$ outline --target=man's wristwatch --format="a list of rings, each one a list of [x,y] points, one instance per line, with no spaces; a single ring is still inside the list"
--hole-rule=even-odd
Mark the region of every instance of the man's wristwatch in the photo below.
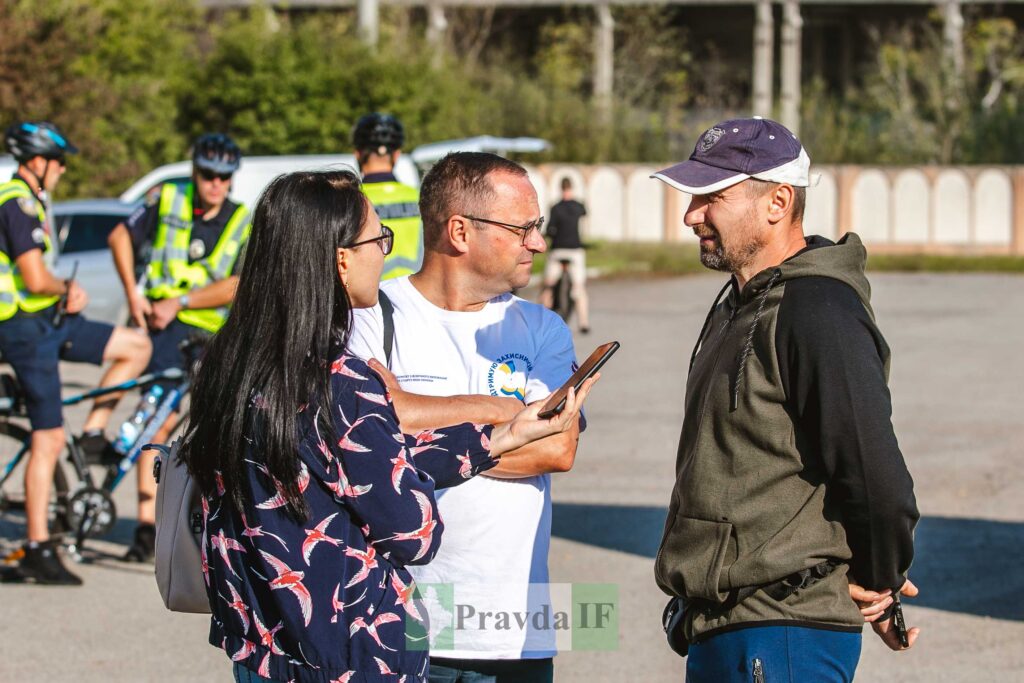
[[[190,301],[190,298],[188,294],[178,297],[178,302],[181,309],[188,309]]]

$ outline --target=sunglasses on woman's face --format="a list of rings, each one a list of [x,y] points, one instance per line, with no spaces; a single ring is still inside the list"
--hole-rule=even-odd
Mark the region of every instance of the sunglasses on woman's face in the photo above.
[[[384,255],[386,256],[390,254],[393,248],[394,238],[394,232],[390,227],[381,224],[381,235],[370,239],[364,240],[347,245],[345,248],[354,248],[364,244],[375,242],[379,242]]]

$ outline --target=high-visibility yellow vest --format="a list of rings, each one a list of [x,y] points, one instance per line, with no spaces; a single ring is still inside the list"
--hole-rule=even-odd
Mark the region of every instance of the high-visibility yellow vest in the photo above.
[[[418,190],[394,181],[387,181],[378,183],[367,183],[362,186],[364,193],[374,206],[382,223],[391,228],[395,234],[393,250],[385,260],[382,280],[408,275],[418,271],[422,262],[423,252],[422,224],[420,219]]]
[[[147,270],[148,289],[145,294],[152,299],[176,298],[230,276],[242,246],[248,237],[250,228],[249,211],[243,206],[239,205],[228,221],[213,251],[201,260],[189,264],[189,251],[193,221],[193,199],[195,188],[191,182],[183,188],[169,182],[162,187],[159,203],[158,224],[151,257]],[[225,322],[229,306],[214,308],[181,310],[176,317],[182,322],[215,333]]]
[[[5,321],[13,317],[19,308],[26,312],[36,312],[53,305],[59,300],[59,296],[32,294],[26,287],[16,263],[10,259],[9,255],[0,250],[0,321]],[[33,202],[41,226],[47,222],[43,204],[34,195],[28,185],[22,179],[13,179],[0,185],[0,207],[10,201]],[[51,242],[48,235],[44,233],[44,260],[50,256]]]

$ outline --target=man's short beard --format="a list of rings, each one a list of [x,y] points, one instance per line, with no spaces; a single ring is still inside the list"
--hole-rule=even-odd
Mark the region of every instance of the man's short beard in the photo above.
[[[700,258],[702,265],[712,270],[730,272],[731,268],[728,264],[728,260],[725,256],[723,246],[717,238],[713,247],[707,248],[702,244],[700,248]]]
[[[756,256],[764,245],[760,240],[753,240],[742,247],[738,253],[726,253],[720,240],[716,240],[715,246],[709,249],[701,246],[700,260],[703,265],[710,269],[723,272],[736,273],[753,261]]]
[[[708,249],[701,243],[700,259],[702,264],[709,269],[724,272],[737,273],[752,262],[765,245],[765,239],[763,235],[757,233],[752,227],[756,218],[751,212],[746,234],[740,237],[746,238],[743,244],[726,252],[720,233],[714,229],[714,245]]]

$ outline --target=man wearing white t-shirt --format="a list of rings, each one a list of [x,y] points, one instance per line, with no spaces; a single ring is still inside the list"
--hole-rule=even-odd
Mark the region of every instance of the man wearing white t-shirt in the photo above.
[[[522,166],[490,154],[458,153],[449,155],[431,169],[423,181],[420,200],[425,253],[420,272],[383,283],[381,288],[393,305],[394,339],[388,381],[405,432],[468,421],[506,422],[524,402],[538,401],[560,386],[574,371],[575,355],[571,333],[558,315],[510,293],[528,284],[534,255],[545,251],[538,198]],[[553,679],[554,630],[534,615],[549,610],[547,561],[551,520],[550,473],[571,469],[579,436],[577,429],[504,455],[496,468],[457,487],[438,491],[437,498],[447,531],[440,551],[431,564],[410,568],[428,604],[440,605],[441,613],[430,610],[431,622],[453,627],[442,644],[431,633],[431,683],[542,683]],[[367,358],[384,359],[384,315],[380,306],[356,311],[349,350]],[[446,586],[454,602],[444,604]]]

